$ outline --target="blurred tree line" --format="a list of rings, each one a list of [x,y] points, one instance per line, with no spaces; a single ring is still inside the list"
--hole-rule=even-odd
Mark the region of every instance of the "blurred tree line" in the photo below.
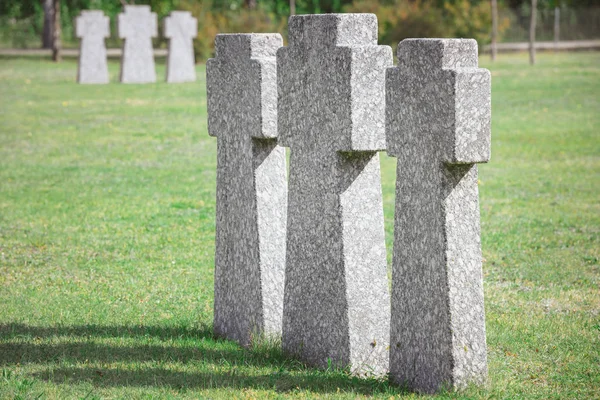
[[[377,14],[379,21],[379,38],[381,43],[394,46],[405,37],[451,37],[476,38],[481,44],[489,43],[491,34],[491,0],[187,0],[59,0],[62,38],[66,44],[74,46],[77,42],[74,36],[74,19],[82,9],[100,9],[112,19],[112,37],[107,44],[112,47],[119,45],[116,35],[116,16],[122,9],[123,4],[148,4],[161,20],[173,10],[189,10],[198,20],[199,33],[194,45],[199,60],[212,56],[214,36],[218,33],[233,32],[280,32],[286,37],[287,19],[292,13],[301,14],[355,12],[368,12]],[[52,31],[52,19],[48,17],[48,7],[54,0],[0,0],[0,33],[3,37],[3,43],[13,47],[49,47],[48,36]],[[598,5],[598,0],[538,0],[537,9],[553,9],[557,7],[589,7]],[[531,13],[531,0],[498,0],[498,8],[510,8],[526,14]],[[509,21],[505,19],[498,22],[499,36],[508,27]],[[165,46],[164,39],[159,38],[154,45]]]

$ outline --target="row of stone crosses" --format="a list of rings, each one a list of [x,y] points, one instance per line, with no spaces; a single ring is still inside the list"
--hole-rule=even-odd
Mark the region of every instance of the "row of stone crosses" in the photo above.
[[[289,43],[285,48],[279,34],[218,34],[215,40],[216,56],[207,62],[208,134],[217,137],[217,183],[214,327],[215,334],[249,346],[255,336],[281,336],[283,351],[317,367],[348,366],[354,375],[388,375],[392,381],[423,392],[486,382],[487,366],[479,217],[477,163],[487,162],[490,156],[491,80],[489,71],[478,67],[478,50],[476,40],[452,39],[407,39],[398,44],[398,64],[394,67],[391,47],[377,45],[377,17],[371,14],[292,15],[288,25]],[[388,282],[381,183],[378,150],[397,158],[397,172],[391,295]],[[287,180],[285,147],[290,147],[289,178]]]
[[[124,40],[121,62],[120,81],[124,83],[148,83],[156,81],[156,77],[152,39],[157,36],[157,15],[151,11],[150,6],[140,5],[125,5],[124,12],[118,15],[118,37]],[[104,39],[110,36],[110,20],[100,10],[83,10],[76,20],[76,37],[81,38],[77,82],[82,83],[101,84],[109,82],[107,63],[107,55]],[[166,75],[166,82],[191,82],[196,80],[193,40],[197,34],[197,20],[191,16],[191,12],[181,11],[173,11],[164,21],[165,37],[169,39]]]

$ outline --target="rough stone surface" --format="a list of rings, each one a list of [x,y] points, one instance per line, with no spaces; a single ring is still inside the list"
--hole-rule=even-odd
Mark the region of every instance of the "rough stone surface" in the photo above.
[[[156,14],[151,12],[150,6],[142,5],[125,5],[124,12],[118,15],[118,28],[119,38],[124,39],[120,79],[122,83],[148,83],[156,81],[156,76],[153,52],[152,37],[157,37],[157,18]]]
[[[486,380],[487,369],[477,177],[477,163],[487,162],[490,156],[491,80],[489,71],[477,67],[477,43],[473,40],[411,39],[400,42],[398,49],[398,67],[388,69],[386,80],[386,127],[388,154],[398,158],[393,263],[390,375],[392,380],[419,391],[433,392],[444,386],[462,387],[470,382],[482,383]]]
[[[216,57],[207,62],[208,122],[209,134],[217,137],[217,201],[215,279],[214,328],[216,334],[248,346],[253,335],[281,337],[285,259],[285,244],[287,193],[285,149],[277,145],[277,104],[276,51],[283,44],[280,34],[231,34],[217,36],[215,41]]]
[[[83,10],[76,19],[76,36],[81,39],[80,46],[78,70],[78,75],[77,79],[78,83],[95,84],[104,84],[109,82],[109,77],[107,65],[107,55],[104,39],[110,36],[110,22],[108,17],[104,15],[102,11],[98,10]]]
[[[193,40],[197,35],[198,31],[197,26],[197,19],[192,17],[191,13],[186,11],[174,11],[165,19],[164,26],[165,35],[169,40],[169,49],[166,68],[166,81],[171,83],[182,82],[192,82],[196,80],[196,74],[193,44]]]
[[[354,374],[382,375],[387,371],[390,303],[387,279],[379,157],[377,151],[385,149],[384,111],[385,93],[385,69],[394,63],[390,47],[377,45],[377,20],[374,14],[329,14],[325,15],[294,16],[289,19],[289,46],[279,49],[277,55],[279,143],[291,149],[290,168],[285,291],[282,345],[285,351],[319,367],[336,366],[349,367]]]

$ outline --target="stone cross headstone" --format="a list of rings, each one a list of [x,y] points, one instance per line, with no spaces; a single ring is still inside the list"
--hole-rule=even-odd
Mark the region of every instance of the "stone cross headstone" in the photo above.
[[[108,17],[104,15],[102,11],[98,10],[83,10],[76,19],[76,36],[81,39],[80,46],[78,70],[78,75],[77,79],[78,83],[104,84],[109,82],[109,78],[107,64],[107,54],[104,39],[110,36],[110,22]]]
[[[248,345],[254,336],[280,337],[281,333],[285,263],[285,244],[287,193],[285,149],[277,145],[277,105],[276,50],[283,45],[280,34],[218,34],[215,39],[216,57],[207,61],[208,134],[217,137],[217,197],[214,319],[214,330],[217,335]]]
[[[486,380],[487,368],[478,195],[477,163],[487,162],[490,156],[491,80],[489,71],[479,68],[476,40],[408,39],[400,43],[398,49],[398,67],[387,70],[386,85],[386,128],[388,153],[397,158],[395,230],[392,277],[392,311],[390,345],[390,375],[392,380],[419,391],[433,392],[443,387],[461,387],[470,382],[481,383]]]
[[[385,149],[384,109],[385,99],[385,69],[393,64],[391,47],[377,45],[377,17],[372,14],[293,15],[289,20],[289,46],[278,50],[278,117],[279,143],[291,149],[288,206],[286,269],[282,344],[285,352],[295,355],[307,363],[320,367],[334,366],[349,367],[354,374],[384,375],[388,367],[389,312],[390,312],[379,158],[377,151]]]
[[[165,37],[169,39],[169,44],[166,71],[166,81],[171,83],[180,82],[192,82],[196,80],[196,75],[194,53],[193,40],[197,35],[198,31],[197,26],[197,19],[192,17],[191,13],[186,11],[174,11],[166,18],[164,23]]]
[[[118,15],[118,28],[119,38],[124,39],[120,78],[122,83],[146,83],[155,82],[156,78],[152,38],[157,36],[157,17],[155,13],[151,12],[150,6],[142,5],[125,5],[124,12]]]

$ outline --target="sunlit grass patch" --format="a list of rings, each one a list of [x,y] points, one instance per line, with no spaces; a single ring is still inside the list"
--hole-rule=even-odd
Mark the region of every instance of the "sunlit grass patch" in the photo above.
[[[164,65],[157,64],[159,83],[148,85],[117,85],[118,64],[110,62],[110,85],[75,85],[76,65],[71,59],[57,65],[46,60],[0,58],[0,398],[283,398],[419,397],[380,379],[357,379],[341,369],[318,371],[286,357],[275,342],[257,340],[249,350],[212,335],[216,143],[206,132],[205,66],[198,66],[198,83],[173,85],[163,83]],[[543,54],[532,68],[523,54],[501,55],[495,65],[483,57],[480,62],[493,72],[492,161],[479,167],[479,180],[486,316],[490,382],[487,388],[470,388],[458,394],[443,392],[439,398],[597,398],[600,385],[600,118],[600,53]],[[392,259],[395,159],[381,155],[388,259]]]

